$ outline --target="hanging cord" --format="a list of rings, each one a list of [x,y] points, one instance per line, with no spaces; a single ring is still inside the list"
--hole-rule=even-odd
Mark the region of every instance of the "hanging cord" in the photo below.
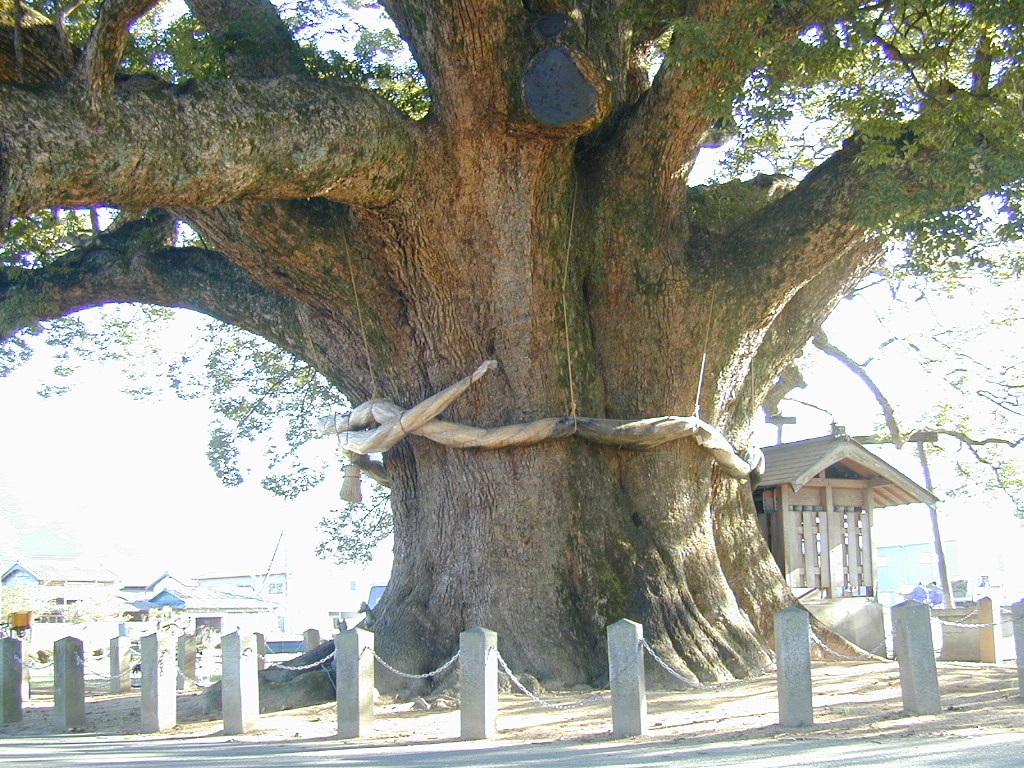
[[[352,258],[347,235],[343,235],[343,241],[358,320],[360,328],[368,370],[371,380],[373,398],[379,397],[380,393],[374,369],[372,364],[366,329],[361,307],[360,297],[355,279]]]
[[[697,390],[695,400],[694,415],[695,419],[700,417],[700,404],[707,357],[707,353],[713,317],[714,308],[716,300],[718,286],[716,281],[715,287],[712,293],[711,301],[709,309],[705,332],[700,370],[697,385]]]
[[[578,184],[574,176],[573,183],[573,193],[568,234],[566,244],[561,290],[563,317],[563,325],[566,354],[570,401],[570,413],[575,425],[577,417],[577,403],[575,398],[573,370],[568,317],[567,290],[567,284],[570,262],[572,239],[574,228],[578,187]]]

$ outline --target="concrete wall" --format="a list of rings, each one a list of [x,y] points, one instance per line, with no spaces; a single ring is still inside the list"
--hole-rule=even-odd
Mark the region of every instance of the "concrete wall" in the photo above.
[[[873,598],[859,597],[845,597],[834,599],[801,599],[801,604],[816,618],[831,628],[847,640],[866,650],[881,654],[885,654],[885,632],[883,620],[883,609],[880,603]]]

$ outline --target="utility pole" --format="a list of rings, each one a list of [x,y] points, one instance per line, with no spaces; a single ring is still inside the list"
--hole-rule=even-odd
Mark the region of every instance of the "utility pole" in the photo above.
[[[952,608],[956,606],[948,576],[938,519],[937,510],[934,504],[928,503],[927,507],[929,511],[940,580],[944,595],[946,607]],[[924,444],[925,440],[916,440],[917,450],[924,477],[925,487],[930,493],[933,489],[932,482]]]

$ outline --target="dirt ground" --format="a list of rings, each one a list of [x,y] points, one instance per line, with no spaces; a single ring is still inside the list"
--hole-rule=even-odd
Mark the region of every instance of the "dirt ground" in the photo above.
[[[1024,702],[1019,697],[1015,667],[984,664],[939,662],[943,712],[932,716],[904,716],[902,709],[896,662],[848,662],[831,664],[817,663],[814,669],[814,726],[782,729],[779,725],[774,674],[703,692],[649,692],[649,734],[644,739],[699,743],[743,739],[814,739],[839,738],[888,739],[916,735],[957,738],[1009,731],[1024,732]],[[610,704],[607,690],[597,698],[587,692],[546,692],[541,697],[560,706],[583,704],[566,710],[544,707],[521,695],[503,694],[500,699],[497,737],[499,741],[526,743],[566,740],[585,741],[607,739],[610,731]],[[374,733],[360,743],[387,745],[453,740],[459,737],[459,714],[452,702],[440,699],[429,709],[416,708],[418,703],[377,702]],[[254,733],[223,738],[234,741],[270,741],[333,738],[336,732],[334,704],[325,704],[262,716]],[[86,706],[87,732],[99,734],[138,734],[140,726],[140,697],[138,691],[122,695],[103,694],[101,683],[89,683]],[[41,687],[25,705],[23,722],[0,727],[0,739],[55,734],[51,688]],[[179,724],[166,735],[188,737],[222,735],[222,722],[201,715],[197,693],[178,695]]]

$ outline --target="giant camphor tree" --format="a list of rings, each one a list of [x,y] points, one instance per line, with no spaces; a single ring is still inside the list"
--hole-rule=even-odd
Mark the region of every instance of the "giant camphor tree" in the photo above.
[[[457,448],[414,434],[395,444],[374,469],[391,485],[396,565],[374,625],[379,652],[401,668],[426,670],[449,656],[464,628],[480,624],[500,632],[503,655],[515,668],[573,683],[601,677],[605,624],[626,616],[640,622],[659,654],[705,681],[747,675],[764,665],[772,613],[793,600],[756,528],[749,478],[718,463],[702,440],[684,436],[645,450],[618,438],[620,422],[684,416],[718,429],[742,456],[761,399],[833,307],[882,257],[886,237],[902,237],[914,262],[945,257],[971,262],[961,247],[973,236],[1016,227],[1022,155],[1021,3],[674,0],[390,0],[381,3],[405,40],[430,97],[423,116],[317,60],[269,0],[191,0],[189,50],[201,63],[192,79],[122,72],[131,26],[155,0],[107,0],[79,21],[81,45],[68,34],[69,8],[32,8],[4,0],[0,44],[0,211],[5,221],[54,208],[113,206],[123,213],[106,232],[52,258],[19,255],[0,270],[0,333],[5,339],[38,322],[104,303],[129,301],[194,309],[264,337],[313,366],[355,404],[375,397],[408,409],[492,360],[497,364],[449,405],[444,420],[484,429],[548,420],[553,439],[498,448]],[[699,152],[733,125],[734,168],[773,158],[794,178],[769,173],[693,188],[686,184]],[[190,245],[172,238],[178,220],[199,235]]]

